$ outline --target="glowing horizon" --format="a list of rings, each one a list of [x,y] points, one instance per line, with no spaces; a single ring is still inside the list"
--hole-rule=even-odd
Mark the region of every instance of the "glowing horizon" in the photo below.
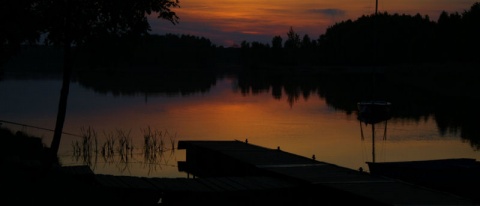
[[[196,0],[182,0],[179,7],[174,9],[180,19],[178,24],[174,25],[163,20],[158,20],[152,15],[150,19],[152,29],[151,33],[158,34],[170,33],[175,34],[186,34],[204,37],[210,39],[215,45],[228,47],[235,44],[239,45],[242,41],[266,43],[270,44],[273,37],[278,36],[285,38],[290,26],[297,33],[302,36],[306,34],[312,39],[316,39],[325,32],[328,27],[345,20],[355,20],[363,15],[369,15],[375,13],[375,0],[344,0],[330,1],[306,0],[301,2],[290,0],[271,1],[267,0],[226,0],[221,2],[209,0],[202,1]],[[429,16],[430,20],[436,21],[443,10],[450,13],[461,12],[469,9],[477,0],[391,0],[387,2],[379,0],[378,5],[378,12],[385,12],[412,15],[419,14],[423,16]]]

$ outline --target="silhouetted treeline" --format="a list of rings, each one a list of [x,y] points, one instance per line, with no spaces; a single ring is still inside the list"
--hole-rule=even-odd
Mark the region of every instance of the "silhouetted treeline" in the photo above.
[[[286,68],[305,69],[333,67],[341,66],[346,67],[394,66],[417,65],[439,65],[450,64],[475,65],[480,64],[480,37],[480,2],[472,4],[471,8],[461,13],[452,13],[442,12],[437,21],[432,21],[428,16],[382,13],[362,16],[355,20],[348,20],[337,23],[329,27],[325,33],[313,38],[306,34],[300,35],[291,27],[285,40],[279,35],[272,38],[271,43],[252,42],[242,41],[240,48],[231,48],[217,47],[207,38],[188,35],[176,35],[172,34],[160,35],[145,34],[141,35],[126,35],[120,36],[99,34],[90,36],[81,48],[77,48],[76,63],[77,68],[93,70],[120,70],[126,68],[138,70],[186,69],[224,69],[231,65],[252,69],[259,69],[271,71]],[[27,37],[36,27],[30,24],[25,24],[28,28],[16,31],[18,38],[11,32],[5,32],[2,37],[2,58],[6,57],[10,45],[18,45],[17,39],[33,43],[38,43],[38,36]],[[6,29],[13,28],[12,23],[4,19],[2,23]],[[19,6],[20,10],[26,8]]]
[[[146,70],[150,71],[154,70],[175,69],[190,69],[207,68],[213,65],[215,49],[217,47],[207,38],[190,35],[176,35],[172,34],[158,35],[145,35],[133,39],[125,38],[127,39],[112,40],[104,39],[97,43],[87,45],[84,49],[78,51],[80,57],[77,61],[77,65],[96,70],[108,69],[113,70],[133,69],[142,71]]]
[[[127,71],[114,73],[112,72],[107,73],[103,72],[93,72],[93,73],[85,71],[78,72],[75,79],[81,86],[91,89],[98,93],[105,94],[110,93],[115,96],[136,96],[136,95],[148,97],[149,96],[158,96],[162,95],[171,96],[175,96],[179,95],[183,96],[190,95],[197,93],[206,93],[216,84],[217,76],[213,73],[199,70],[177,71],[167,70],[169,71],[155,72],[149,71],[146,73],[135,71]]]
[[[375,15],[365,15],[355,20],[342,21],[331,26],[321,35],[316,40],[306,34],[302,36],[298,34],[291,27],[285,41],[279,36],[273,37],[271,44],[264,44],[257,42],[242,42],[241,46],[242,54],[242,65],[252,68],[263,68],[282,65],[287,66],[376,66],[438,64],[449,63],[476,64],[480,63],[480,53],[478,49],[480,45],[480,3],[476,2],[467,10],[462,13],[452,13],[442,12],[437,22],[430,20],[429,16],[390,14],[386,12]]]
[[[145,35],[134,37],[119,37],[115,38],[111,37],[106,38],[98,37],[89,41],[81,47],[74,47],[73,50],[75,54],[74,61],[74,68],[78,71],[103,71],[116,72],[129,71],[148,72],[168,70],[181,70],[209,69],[214,68],[216,46],[207,38],[188,35],[182,35],[167,34],[163,35]],[[25,70],[41,72],[60,72],[63,60],[62,55],[63,51],[53,46],[36,44],[21,47],[18,54],[9,58],[3,65],[8,71],[16,71],[21,72]]]

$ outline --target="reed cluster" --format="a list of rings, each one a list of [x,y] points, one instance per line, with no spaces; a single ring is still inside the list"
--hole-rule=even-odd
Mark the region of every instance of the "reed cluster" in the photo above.
[[[103,137],[99,137],[97,132],[91,127],[81,127],[81,138],[74,140],[72,144],[73,150],[73,157],[75,161],[79,161],[92,167],[96,165],[98,156],[102,156],[104,163],[118,163],[124,165],[124,170],[130,162],[137,162],[139,161],[150,168],[156,169],[157,165],[168,164],[169,159],[165,155],[166,152],[170,152],[170,156],[173,156],[175,149],[175,143],[176,133],[173,135],[168,132],[168,130],[163,130],[154,129],[149,126],[143,129],[142,128],[143,140],[143,147],[138,147],[134,146],[130,130],[124,130],[118,129],[115,131],[103,132]],[[140,154],[143,158],[142,160],[136,160],[135,157]],[[99,139],[104,141],[99,145]]]

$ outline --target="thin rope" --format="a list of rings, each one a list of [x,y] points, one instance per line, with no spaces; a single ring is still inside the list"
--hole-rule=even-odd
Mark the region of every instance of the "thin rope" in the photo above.
[[[44,128],[36,126],[30,125],[19,123],[9,121],[1,120],[0,121],[0,122],[5,123],[17,125],[27,127],[43,130],[54,132],[54,130],[46,128]],[[83,136],[71,133],[65,132],[61,132],[64,134],[70,135],[78,137],[82,137]]]

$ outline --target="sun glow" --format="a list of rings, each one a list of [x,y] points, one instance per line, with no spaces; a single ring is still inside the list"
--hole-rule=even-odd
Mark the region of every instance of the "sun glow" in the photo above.
[[[266,0],[254,0],[240,1],[236,0],[214,1],[185,0],[180,2],[180,8],[173,8],[180,18],[178,25],[172,25],[151,17],[152,33],[165,33],[192,34],[206,37],[218,42],[233,44],[243,41],[260,41],[268,44],[272,38],[279,35],[285,37],[290,27],[293,27],[295,31],[301,35],[307,34],[312,38],[316,38],[325,32],[327,28],[339,22],[347,20],[355,20],[363,15],[373,14],[375,10],[375,0],[347,0],[329,1],[307,0],[303,1],[285,0],[276,1]],[[470,8],[476,0],[453,1],[449,0],[392,0],[386,1],[378,0],[378,11],[383,12],[413,15],[420,14],[428,17],[435,22],[442,11],[453,12],[462,12]]]

